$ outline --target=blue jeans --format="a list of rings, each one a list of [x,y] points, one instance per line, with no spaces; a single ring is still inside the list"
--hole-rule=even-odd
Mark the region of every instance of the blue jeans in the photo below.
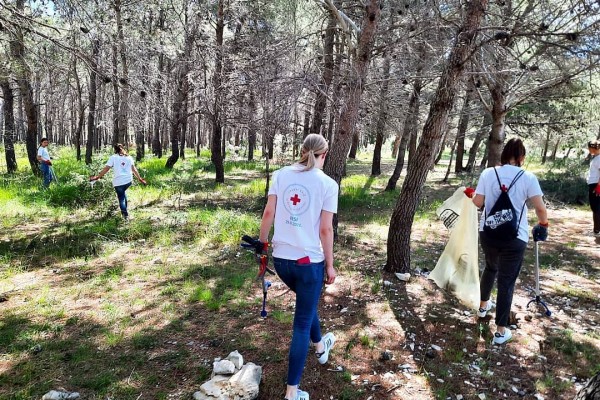
[[[527,243],[517,238],[507,242],[500,243],[492,239],[488,238],[484,232],[480,232],[480,239],[482,248],[485,255],[485,268],[482,274],[480,282],[480,289],[481,301],[488,301],[497,276],[497,293],[496,314],[495,323],[499,326],[508,326],[510,312],[516,280],[520,272]]]
[[[45,188],[49,187],[50,183],[53,179],[52,174],[50,168],[50,166],[44,163],[40,163],[40,169],[43,175],[43,185]]]
[[[296,295],[296,305],[293,326],[293,333],[290,347],[287,384],[292,386],[299,384],[307,357],[309,345],[309,340],[317,344],[321,339],[320,323],[317,310],[324,279],[324,262],[298,265],[295,260],[288,260],[274,257],[274,266],[279,277]]]
[[[127,183],[127,184],[119,186],[115,186],[114,188],[117,195],[120,209],[123,217],[128,217],[127,204],[126,190],[131,186],[131,182]]]

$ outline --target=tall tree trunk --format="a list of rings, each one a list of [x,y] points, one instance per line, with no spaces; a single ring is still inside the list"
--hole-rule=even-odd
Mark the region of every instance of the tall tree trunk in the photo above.
[[[36,175],[41,175],[37,160],[37,147],[38,117],[38,107],[34,103],[33,90],[31,84],[31,69],[25,59],[25,48],[23,31],[21,25],[14,25],[14,29],[11,36],[10,45],[11,55],[15,64],[15,77],[18,85],[23,106],[27,120],[26,142],[26,146],[28,158],[32,172]],[[24,14],[24,6],[25,0],[16,0],[16,9],[22,14]]]
[[[411,137],[416,136],[418,125],[418,120],[420,109],[420,95],[422,87],[421,74],[418,72],[410,95],[408,109],[404,123],[402,136],[400,141],[396,163],[393,173],[386,186],[385,191],[391,191],[395,190],[396,186],[404,165],[404,160],[407,146]]]
[[[545,164],[546,162],[550,139],[551,131],[548,127],[548,129],[546,133],[546,137],[544,143],[544,145],[542,151],[541,160],[541,164]]]
[[[505,92],[503,87],[499,84],[491,90],[492,104],[492,129],[488,140],[487,149],[487,166],[490,167],[500,165],[500,157],[505,137],[505,118],[507,113]]]
[[[355,131],[352,137],[352,141],[350,149],[348,156],[349,159],[356,159],[357,153],[359,147],[360,141],[360,135],[357,129],[355,129]],[[345,173],[344,171],[344,175],[345,177]]]
[[[123,143],[127,146],[129,141],[128,132],[128,118],[129,96],[130,90],[128,69],[127,56],[123,30],[121,7],[121,0],[114,0],[113,4],[116,16],[117,31],[117,35],[119,47],[119,53],[121,64],[121,76],[118,81],[121,85],[121,93],[118,114],[118,142]]]
[[[458,174],[463,172],[463,160],[465,148],[465,144],[466,132],[467,132],[470,119],[470,106],[475,97],[476,92],[470,80],[470,84],[468,86],[461,112],[457,130],[456,143],[456,156],[455,173]]]
[[[389,89],[390,65],[390,58],[388,54],[385,54],[383,62],[383,69],[382,82],[380,90],[380,96],[379,113],[377,118],[375,148],[374,149],[371,175],[376,176],[381,175],[381,153],[384,140],[385,129],[387,120],[387,97]]]
[[[561,137],[559,136],[558,135],[554,146],[550,157],[550,161],[554,162],[556,159],[556,157],[560,142],[561,142]]]
[[[438,149],[437,155],[434,160],[434,165],[437,165],[440,161],[443,155],[444,150],[445,150],[447,138],[450,130],[451,129],[447,126],[446,126],[441,143]]]
[[[254,92],[250,91],[249,97],[248,108],[249,113],[248,134],[248,161],[254,161],[254,151],[256,147],[257,134],[256,127],[255,119],[256,105],[255,101]]]
[[[2,91],[3,100],[2,107],[2,114],[4,121],[4,138],[5,156],[7,168],[7,172],[11,174],[17,171],[17,163],[14,148],[15,127],[14,112],[14,95],[9,83],[8,79],[4,73],[0,72],[0,87]],[[0,128],[2,127],[0,123]]]
[[[113,146],[118,143],[122,143],[119,137],[119,106],[120,100],[118,76],[118,51],[116,42],[113,42],[111,47],[112,53],[112,86],[113,90],[112,109],[112,127],[113,131],[112,136],[112,144]]]
[[[189,84],[186,78],[184,83],[185,87],[184,92],[186,93],[186,97],[184,101],[182,115],[181,132],[180,155],[181,159],[184,160],[185,156],[186,137],[188,130],[188,97],[187,95],[189,91]]]
[[[212,117],[212,131],[211,154],[211,160],[215,167],[215,179],[216,183],[224,183],[224,168],[223,155],[221,147],[222,137],[221,115],[222,107],[223,59],[224,55],[223,43],[224,23],[224,0],[218,0],[216,28],[216,45],[215,66],[213,79],[214,95],[214,107]]]
[[[76,157],[77,161],[81,161],[81,145],[84,122],[85,122],[85,108],[83,102],[82,89],[80,80],[78,75],[77,66],[77,59],[75,56],[73,59],[73,73],[76,85],[77,94],[78,114],[78,120],[74,136],[75,145],[76,149]]]
[[[491,115],[486,112],[483,119],[482,127],[478,130],[472,145],[469,151],[469,155],[465,171],[472,172],[474,167],[478,151],[482,141],[488,131],[488,128],[491,124]]]
[[[358,117],[358,112],[370,61],[371,52],[380,17],[379,0],[367,0],[365,7],[365,14],[363,20],[357,49],[358,53],[354,61],[352,70],[355,75],[350,78],[343,108],[336,128],[335,135],[324,171],[340,185],[345,168],[348,152],[355,134]]]
[[[156,80],[155,89],[155,94],[156,98],[155,102],[154,123],[152,145],[152,151],[155,156],[159,158],[163,157],[162,156],[161,133],[161,121],[162,123],[161,114],[162,92],[162,73],[164,69],[164,54],[160,53],[158,57],[158,76]]]
[[[314,106],[312,123],[310,129],[310,133],[314,133],[321,134],[322,125],[327,103],[327,94],[333,78],[333,66],[334,62],[333,55],[334,41],[336,22],[335,15],[330,11],[328,14],[328,24],[325,33],[323,52],[323,69],[320,83],[319,83]]]
[[[100,39],[92,39],[92,56],[90,60],[89,87],[88,95],[89,103],[89,108],[87,122],[87,139],[86,146],[85,163],[89,165],[92,163],[92,152],[97,139],[97,135],[95,123],[96,111],[97,81],[97,73],[98,61],[100,50]]]
[[[388,234],[386,272],[408,272],[410,268],[410,240],[414,216],[421,196],[428,172],[433,163],[437,146],[446,127],[449,114],[453,105],[457,86],[461,80],[466,62],[472,51],[479,26],[487,5],[487,0],[473,0],[467,4],[462,24],[457,33],[456,39],[440,78],[438,87],[433,98],[428,117],[423,129],[422,136],[414,157],[413,162],[409,162],[407,175],[403,183],[402,190],[393,211]]]

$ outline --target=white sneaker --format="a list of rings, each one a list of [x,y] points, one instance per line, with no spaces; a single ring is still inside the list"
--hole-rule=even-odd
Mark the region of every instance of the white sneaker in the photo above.
[[[510,329],[506,328],[505,329],[504,334],[501,334],[498,332],[495,333],[494,336],[492,343],[497,345],[501,345],[506,343],[512,339],[512,334]]]
[[[296,397],[292,400],[309,400],[309,395],[307,392],[297,389]],[[284,399],[287,400],[287,398]]]
[[[332,349],[335,343],[336,339],[333,333],[330,332],[321,338],[324,344],[324,351],[321,353],[316,353],[316,355],[320,364],[324,364],[327,363],[329,355],[330,350]]]
[[[479,308],[477,312],[478,317],[482,318],[486,316],[489,311],[495,306],[495,304],[492,300],[488,300],[485,308]]]

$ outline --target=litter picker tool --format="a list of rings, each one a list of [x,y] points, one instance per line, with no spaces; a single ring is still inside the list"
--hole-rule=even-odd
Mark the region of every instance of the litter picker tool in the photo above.
[[[262,304],[261,317],[265,318],[267,314],[266,308],[267,292],[272,283],[264,278],[267,272],[275,276],[275,272],[268,267],[268,258],[267,254],[263,254],[265,247],[265,243],[262,242],[247,235],[243,235],[242,240],[246,243],[241,243],[241,247],[255,251],[255,256],[259,266],[259,271],[257,277],[260,281],[263,294],[263,300]]]
[[[552,313],[546,304],[541,298],[540,291],[540,286],[539,281],[540,283],[539,272],[539,241],[535,240],[534,242],[535,260],[535,298],[529,301],[526,308],[529,308],[530,304],[535,303],[539,308],[540,304],[545,310],[545,315],[549,317]]]
[[[59,184],[59,182],[57,178],[57,175],[56,175],[54,170],[52,166],[49,166],[49,170],[51,174],[52,178],[52,180],[54,180],[56,184]]]

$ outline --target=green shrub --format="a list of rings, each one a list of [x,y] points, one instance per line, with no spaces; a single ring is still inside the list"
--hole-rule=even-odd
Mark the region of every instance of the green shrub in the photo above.
[[[579,160],[572,160],[563,160],[555,162],[547,172],[538,174],[541,188],[544,193],[545,197],[551,201],[556,201],[568,204],[580,205],[587,204],[588,192],[588,187],[584,178],[588,167]]]

